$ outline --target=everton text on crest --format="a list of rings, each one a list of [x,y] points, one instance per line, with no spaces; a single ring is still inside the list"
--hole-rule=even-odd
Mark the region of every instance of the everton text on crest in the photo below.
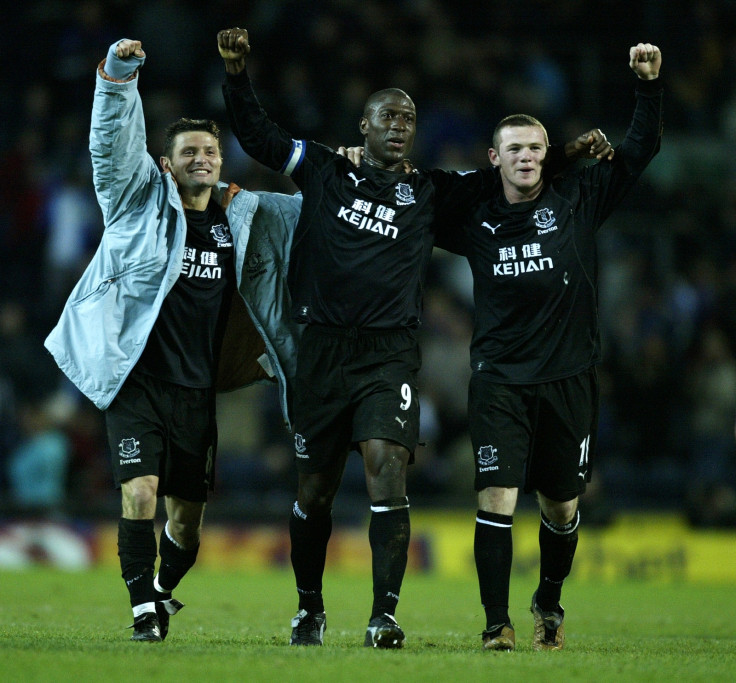
[[[416,201],[413,194],[413,191],[410,185],[406,183],[398,183],[396,187],[396,203],[399,205],[405,205],[414,204]]]
[[[556,220],[551,209],[547,208],[541,208],[534,212],[534,219],[535,223],[539,229],[537,234],[541,235],[552,231],[557,230]]]
[[[217,243],[217,246],[221,248],[228,247],[232,247],[232,241],[228,226],[221,224],[217,224],[212,227],[210,231]]]
[[[499,469],[497,463],[499,459],[496,454],[498,450],[491,445],[479,447],[478,454],[479,471],[483,472],[488,471],[495,471]]]
[[[140,450],[138,447],[140,442],[134,438],[123,438],[118,446],[119,450],[120,464],[122,465],[127,464],[140,463],[141,459],[135,456],[140,455]]]

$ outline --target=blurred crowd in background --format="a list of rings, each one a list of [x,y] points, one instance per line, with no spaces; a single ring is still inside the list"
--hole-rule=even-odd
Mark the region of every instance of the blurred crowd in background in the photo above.
[[[221,93],[223,67],[216,48],[216,31],[238,25],[250,31],[249,71],[266,112],[296,137],[313,139],[332,146],[361,144],[357,124],[367,94],[384,87],[401,87],[413,97],[418,109],[417,141],[411,157],[416,166],[463,170],[486,166],[492,128],[502,116],[523,111],[543,121],[553,142],[563,142],[599,126],[615,145],[622,140],[633,110],[635,77],[628,67],[628,46],[645,40],[661,47],[666,98],[664,147],[633,192],[600,232],[601,325],[605,360],[601,367],[602,407],[594,482],[583,501],[587,522],[606,523],[624,508],[684,510],[694,525],[736,525],[736,167],[736,3],[728,0],[597,0],[548,0],[470,2],[443,0],[212,0],[208,1],[36,0],[6,12],[0,100],[0,365],[0,514],[96,515],[120,504],[112,491],[102,414],[62,376],[42,345],[72,287],[98,244],[103,226],[94,195],[87,144],[96,66],[115,39],[139,38],[148,57],[140,77],[150,153],[158,160],[164,126],[181,116],[215,118],[226,133],[224,178],[248,189],[294,192],[295,186],[246,157],[228,131]],[[473,505],[471,449],[465,422],[473,307],[471,277],[463,259],[434,250],[420,336],[424,362],[421,378],[423,442],[409,476],[409,495],[414,505]],[[243,519],[284,517],[296,490],[291,438],[282,425],[274,388],[258,386],[219,397],[218,483],[208,514]],[[338,503],[345,515],[367,506],[360,458],[351,456]]]

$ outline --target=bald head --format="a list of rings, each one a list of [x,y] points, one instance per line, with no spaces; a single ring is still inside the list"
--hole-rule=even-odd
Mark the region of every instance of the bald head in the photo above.
[[[412,148],[416,129],[416,111],[414,103],[404,91],[396,88],[387,88],[374,93],[368,97],[359,125],[360,132],[364,137],[364,159],[368,164],[392,171],[402,170],[404,160]]]
[[[373,93],[367,99],[364,107],[363,116],[367,118],[384,102],[389,99],[399,100],[402,99],[415,110],[415,105],[407,93],[400,89],[396,88],[386,88]]]

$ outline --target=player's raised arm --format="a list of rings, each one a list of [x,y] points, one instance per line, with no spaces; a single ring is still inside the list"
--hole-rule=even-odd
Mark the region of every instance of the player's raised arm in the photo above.
[[[245,59],[250,50],[247,30],[236,27],[219,31],[217,35],[218,50],[225,63],[226,73],[235,75],[241,73],[245,68]]]

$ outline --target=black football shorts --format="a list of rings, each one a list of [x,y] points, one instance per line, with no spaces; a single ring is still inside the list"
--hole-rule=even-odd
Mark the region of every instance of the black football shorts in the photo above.
[[[506,487],[523,488],[524,492],[538,491],[552,500],[561,501],[571,500],[585,491],[586,483],[590,481],[597,431],[599,399],[596,368],[591,368],[575,376],[557,381],[527,385],[502,384],[490,381],[487,374],[481,371],[473,373],[469,389],[468,415],[475,462],[475,489],[479,491],[489,487]]]
[[[384,439],[397,442],[409,450],[412,462],[419,435],[419,408],[417,388],[417,376],[421,363],[419,349],[413,332],[409,330],[365,331],[309,325],[304,331],[299,346],[293,405],[293,420],[295,432],[295,454],[297,469],[304,473],[322,472],[360,443],[370,439]]]
[[[188,501],[206,502],[208,491],[213,490],[217,432],[215,418],[214,390],[183,387],[134,371],[125,382],[119,393],[105,412],[107,435],[116,487],[120,488],[121,482],[135,477],[154,475],[159,477],[158,496],[172,495]]]

